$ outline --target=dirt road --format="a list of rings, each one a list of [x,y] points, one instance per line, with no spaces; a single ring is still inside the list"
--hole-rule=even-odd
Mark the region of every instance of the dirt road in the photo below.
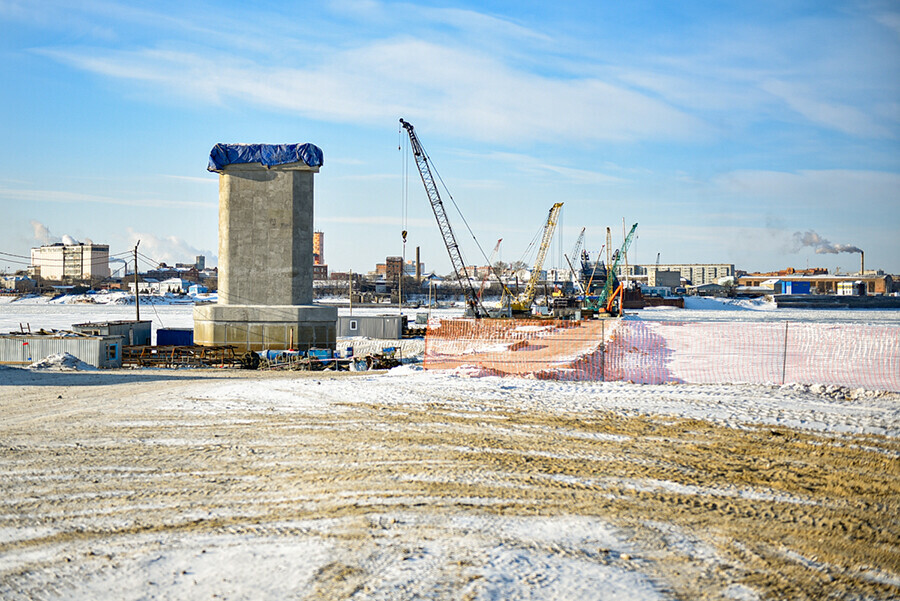
[[[317,401],[316,388],[328,391],[329,378],[356,378],[363,387],[371,376],[193,371],[84,374],[36,374],[0,373],[0,596],[4,599],[87,597],[111,583],[130,586],[120,598],[169,599],[195,589],[241,599],[247,591],[229,577],[278,582],[280,597],[325,599],[502,598],[503,591],[545,587],[560,598],[590,598],[602,585],[626,587],[633,598],[720,599],[887,599],[900,597],[900,444],[893,436],[825,433],[771,426],[728,427],[709,421],[605,411],[582,413],[548,412],[508,406],[501,391],[475,408],[448,393],[417,402],[372,403],[350,397]],[[280,392],[255,398],[214,400],[209,391],[250,378]],[[270,572],[249,574],[227,549],[265,565]],[[211,564],[234,561],[226,573]],[[302,563],[293,555],[302,543]]]

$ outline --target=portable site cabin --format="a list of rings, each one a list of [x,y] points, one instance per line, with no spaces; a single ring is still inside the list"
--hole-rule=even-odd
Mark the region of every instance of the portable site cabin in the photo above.
[[[407,323],[407,316],[401,315],[383,315],[379,316],[338,316],[337,327],[337,337],[363,337],[377,339],[400,340]]]
[[[837,294],[843,296],[867,296],[867,288],[866,283],[860,280],[852,281],[841,281],[837,283]]]
[[[28,365],[55,354],[69,353],[84,362],[99,368],[116,368],[122,366],[122,348],[124,341],[124,336],[83,335],[70,332],[54,332],[48,333],[10,334],[0,335],[0,364],[13,365]]]
[[[142,321],[124,320],[120,321],[75,324],[71,327],[75,331],[84,334],[99,336],[122,336],[126,345],[151,345],[151,321]]]

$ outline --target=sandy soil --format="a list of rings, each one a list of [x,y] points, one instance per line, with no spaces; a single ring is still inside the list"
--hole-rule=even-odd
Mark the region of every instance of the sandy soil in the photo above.
[[[273,598],[358,599],[501,599],[514,579],[518,598],[594,598],[607,585],[608,598],[745,599],[893,599],[900,597],[900,447],[897,438],[868,434],[841,434],[763,425],[729,427],[709,421],[611,411],[547,412],[508,406],[501,389],[474,410],[461,410],[451,391],[426,403],[378,403],[356,399],[275,407],[271,396],[218,403],[202,393],[234,381],[272,382],[308,397],[332,378],[361,378],[353,374],[258,373],[197,370],[47,374],[5,369],[0,375],[0,598],[88,598],[116,585],[124,598],[163,599],[193,597],[192,590],[227,598],[247,598],[246,581],[265,581]],[[264,557],[267,574],[252,573],[240,559]],[[550,596],[523,596],[528,587],[555,592]],[[232,562],[225,576],[210,564]]]

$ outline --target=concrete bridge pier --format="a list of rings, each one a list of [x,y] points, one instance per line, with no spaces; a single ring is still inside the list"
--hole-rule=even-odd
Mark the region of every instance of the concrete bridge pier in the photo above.
[[[234,345],[238,350],[335,348],[337,309],[313,304],[312,276],[313,252],[314,175],[321,165],[321,150],[312,145],[220,145],[211,153],[209,170],[219,172],[219,261],[218,302],[214,305],[197,305],[194,310],[194,340],[197,345]]]

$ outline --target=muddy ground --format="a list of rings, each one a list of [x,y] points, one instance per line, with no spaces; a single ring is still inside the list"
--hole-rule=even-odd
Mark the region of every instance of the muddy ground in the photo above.
[[[638,574],[665,599],[897,599],[900,595],[900,443],[894,437],[820,432],[773,426],[728,427],[701,420],[610,412],[550,413],[507,406],[501,390],[476,410],[460,410],[459,399],[438,396],[426,403],[369,403],[350,398],[326,405],[302,404],[293,409],[204,408],[205,398],[191,398],[195,391],[237,378],[302,380],[312,391],[328,378],[360,378],[356,375],[198,371],[83,374],[0,373],[0,597],[7,599],[62,598],[83,590],[83,582],[129,568],[148,598],[168,598],[189,573],[170,575],[169,596],[151,593],[161,583],[142,576],[134,561],[170,543],[244,536],[278,540],[302,537],[327,550],[294,592],[297,598],[483,598],[486,584],[478,568],[499,545],[526,547],[548,560],[509,563],[510,577],[539,582],[547,565],[610,567]],[[580,524],[607,524],[622,544],[611,549],[573,536]],[[569,531],[567,536],[512,535],[509,524],[538,524]],[[390,570],[417,559],[432,562],[404,580]],[[170,408],[173,397],[192,403],[189,411]]]

